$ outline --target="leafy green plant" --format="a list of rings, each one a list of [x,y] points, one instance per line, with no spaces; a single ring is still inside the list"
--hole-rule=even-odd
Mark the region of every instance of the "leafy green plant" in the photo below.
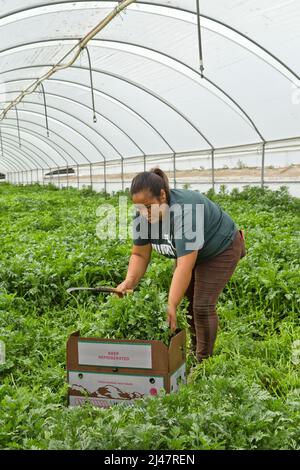
[[[128,294],[122,299],[116,296],[110,296],[106,302],[101,303],[99,310],[94,316],[94,323],[87,328],[81,328],[81,335],[105,338],[126,339],[159,340],[168,345],[172,336],[166,317],[167,293],[159,291],[152,282],[146,282],[146,284],[137,291],[132,294]],[[178,309],[177,324],[178,330],[187,329],[186,314],[186,308],[182,307]]]
[[[106,194],[36,185],[19,187],[0,183],[0,339],[6,344],[6,362],[0,366],[0,449],[241,449],[300,449],[300,383],[299,364],[293,360],[293,346],[300,338],[299,244],[300,200],[290,196],[284,187],[277,191],[252,187],[230,193],[225,189],[218,193],[211,191],[207,195],[228,212],[240,227],[245,228],[247,252],[221,296],[218,306],[219,330],[213,356],[199,365],[190,354],[187,361],[189,374],[187,386],[181,386],[176,394],[165,394],[136,401],[129,407],[118,405],[106,410],[90,406],[74,409],[67,408],[66,361],[66,341],[71,333],[80,329],[82,334],[159,337],[166,342],[170,339],[165,323],[166,297],[172,274],[172,262],[154,254],[144,279],[133,295],[120,300],[114,296],[82,294],[71,296],[66,293],[68,286],[115,285],[124,279],[130,253],[131,241],[109,240],[101,241],[96,237],[97,207],[104,201],[117,206],[119,193],[112,197]],[[186,301],[178,312],[180,328],[185,328]]]

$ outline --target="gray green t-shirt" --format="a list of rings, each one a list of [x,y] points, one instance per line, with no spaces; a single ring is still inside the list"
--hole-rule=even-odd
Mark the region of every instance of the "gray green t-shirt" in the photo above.
[[[138,214],[135,216],[134,223],[133,241],[134,245],[142,246],[151,243],[153,249],[166,257],[176,259],[198,249],[196,265],[207,259],[215,256],[225,250],[230,244],[233,239],[237,229],[233,221],[227,213],[222,210],[219,206],[200,193],[195,191],[179,189],[171,189],[169,210],[164,220],[157,223],[150,224],[145,218]]]

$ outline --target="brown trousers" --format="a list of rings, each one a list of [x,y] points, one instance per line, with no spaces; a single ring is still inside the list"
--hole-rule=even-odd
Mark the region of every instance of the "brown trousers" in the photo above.
[[[234,239],[228,248],[218,255],[205,261],[194,267],[190,284],[185,294],[189,301],[189,316],[192,318],[189,320],[192,344],[192,349],[195,354],[199,362],[212,355],[218,327],[218,318],[216,310],[216,305],[219,297],[222,291],[231,277],[239,261],[246,253],[244,240],[240,231],[236,231]]]

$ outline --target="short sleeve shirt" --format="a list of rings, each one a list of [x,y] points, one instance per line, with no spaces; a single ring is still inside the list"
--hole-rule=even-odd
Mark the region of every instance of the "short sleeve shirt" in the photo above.
[[[147,219],[137,213],[134,219],[133,230],[133,244],[139,246],[146,245],[150,243],[155,251],[169,258],[176,259],[194,251],[198,251],[196,264],[215,256],[225,250],[230,244],[234,237],[236,231],[236,227],[231,217],[216,204],[200,193],[196,191],[177,189],[171,189],[170,194],[170,203],[169,208],[163,220],[152,224],[148,223]]]

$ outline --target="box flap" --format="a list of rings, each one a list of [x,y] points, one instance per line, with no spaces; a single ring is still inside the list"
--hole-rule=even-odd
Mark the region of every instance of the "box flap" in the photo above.
[[[88,370],[96,370],[100,368],[120,369],[153,370],[160,371],[160,373],[168,373],[169,367],[168,348],[160,341],[138,340],[120,340],[101,338],[84,338],[74,334],[69,337],[67,344],[67,368],[73,370],[77,370],[82,368]]]
[[[169,359],[169,372],[172,372],[179,368],[184,361],[185,363],[186,357],[186,331],[182,330],[172,338],[170,344],[168,353]]]

